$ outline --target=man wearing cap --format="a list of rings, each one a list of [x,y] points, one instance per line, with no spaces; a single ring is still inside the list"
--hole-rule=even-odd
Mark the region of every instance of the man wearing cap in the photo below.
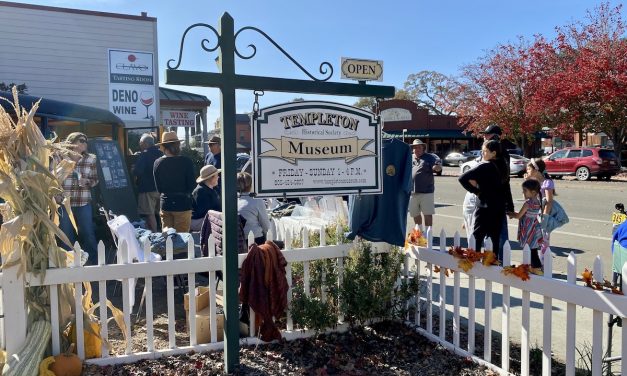
[[[221,138],[218,136],[212,136],[208,142],[210,152],[205,156],[205,165],[214,165],[217,169],[221,169]]]
[[[219,174],[221,170],[212,165],[205,165],[200,172],[200,176],[195,180],[198,184],[192,193],[192,210],[191,231],[200,231],[206,214],[210,210],[221,211],[221,202],[219,194],[214,188],[217,186],[218,182]]]
[[[163,227],[175,228],[177,232],[189,232],[190,228],[192,211],[192,203],[191,194],[195,187],[195,168],[191,159],[185,156],[180,155],[181,150],[180,146],[181,140],[178,139],[176,132],[172,131],[163,133],[159,144],[165,154],[155,161],[153,171],[156,189],[160,194],[160,201],[161,209],[160,214]]]
[[[435,186],[433,173],[441,171],[441,166],[437,164],[434,156],[425,152],[426,148],[426,144],[417,138],[412,144],[413,155],[412,160],[412,171],[413,187],[409,204],[409,210],[410,214],[414,219],[415,224],[421,226],[423,222],[421,215],[424,216],[424,225],[428,227],[432,225],[434,213],[435,215],[434,194]]]
[[[160,197],[159,193],[156,188],[153,172],[154,162],[164,154],[156,147],[154,137],[150,133],[146,133],[141,136],[139,144],[141,152],[137,160],[133,169],[133,174],[136,180],[138,195],[138,214],[142,216],[146,219],[147,228],[153,232],[157,232],[158,229],[156,217],[159,213],[160,209],[159,203]]]
[[[510,154],[501,142],[501,159],[497,161],[507,172],[506,179],[503,183],[503,190],[505,199],[506,213],[513,212],[514,208],[510,184],[510,176],[509,172],[510,168]],[[502,130],[497,124],[491,124],[482,132],[485,140],[494,140],[501,141]],[[498,259],[502,261],[502,250],[505,242],[509,239],[508,235],[507,216],[505,215],[502,220],[503,224],[501,227],[500,243]]]

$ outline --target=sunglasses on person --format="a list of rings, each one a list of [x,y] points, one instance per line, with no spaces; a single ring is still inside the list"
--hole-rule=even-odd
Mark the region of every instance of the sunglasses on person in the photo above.
[[[87,143],[87,139],[81,138],[77,140],[79,143]]]

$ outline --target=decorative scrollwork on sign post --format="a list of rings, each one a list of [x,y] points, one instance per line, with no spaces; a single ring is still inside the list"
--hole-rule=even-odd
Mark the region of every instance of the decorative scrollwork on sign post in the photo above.
[[[168,69],[172,69],[173,70],[178,69],[182,61],[182,57],[184,46],[185,39],[188,32],[193,29],[197,27],[205,27],[209,29],[214,33],[216,37],[216,41],[214,46],[210,45],[210,40],[206,38],[201,40],[201,48],[208,52],[212,52],[217,50],[220,45],[220,37],[219,33],[213,26],[203,23],[197,23],[188,27],[183,34],[180,44],[180,48],[179,52],[178,61],[175,66],[170,65],[176,60],[172,59],[168,60],[167,65]]]
[[[322,78],[317,78],[308,71],[299,63],[276,42],[271,37],[261,30],[255,27],[247,26],[242,28],[235,33],[235,38],[236,42],[240,33],[247,30],[251,30],[257,32],[265,38],[279,50],[284,55],[291,61],[303,72],[314,81],[327,81],[333,76],[333,67],[329,62],[325,61],[320,64],[319,71],[323,76]],[[237,43],[235,49],[235,54],[242,59],[247,60],[252,58],[256,55],[257,49],[254,44],[248,44],[247,47],[253,50],[249,55],[242,54],[237,48]]]

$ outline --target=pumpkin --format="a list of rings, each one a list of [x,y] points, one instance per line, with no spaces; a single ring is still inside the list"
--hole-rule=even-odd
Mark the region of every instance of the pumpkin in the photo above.
[[[82,372],[82,361],[77,355],[72,353],[74,349],[74,344],[73,342],[67,352],[55,356],[52,364],[50,365],[49,370],[53,372],[54,375],[59,376],[80,376]]]
[[[86,359],[97,358],[101,357],[102,351],[102,341],[100,337],[93,333],[99,333],[100,328],[98,323],[92,322],[91,327],[92,331],[84,330],[84,339],[85,357]],[[77,340],[75,324],[71,325],[69,336],[74,344]]]

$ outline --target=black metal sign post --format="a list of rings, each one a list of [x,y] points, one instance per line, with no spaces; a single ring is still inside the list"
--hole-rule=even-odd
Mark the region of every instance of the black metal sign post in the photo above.
[[[210,25],[202,23],[192,25],[186,29],[182,37],[178,60],[174,66],[174,59],[169,60],[165,76],[167,84],[207,87],[217,87],[221,90],[222,150],[222,204],[224,225],[223,250],[224,257],[223,268],[224,283],[225,337],[224,355],[226,373],[232,372],[239,363],[238,270],[237,233],[236,144],[236,117],[235,90],[240,89],[363,97],[389,98],[394,96],[394,86],[383,86],[327,82],[333,73],[333,68],[329,62],[322,62],[319,71],[326,77],[320,78],[314,77],[263,31],[254,27],[244,27],[235,32],[233,19],[227,12],[220,18],[219,31]],[[253,52],[245,56],[236,48],[236,40],[239,34],[247,30],[255,31],[264,37],[312,80],[303,80],[244,75],[235,74],[235,56],[245,59],[250,59],[256,55],[256,47],[251,44],[247,45]],[[220,49],[218,59],[219,73],[177,70],[181,63],[185,38],[188,32],[197,27],[207,28],[212,31],[216,39],[215,45],[208,39],[202,39],[201,47],[209,53]]]

